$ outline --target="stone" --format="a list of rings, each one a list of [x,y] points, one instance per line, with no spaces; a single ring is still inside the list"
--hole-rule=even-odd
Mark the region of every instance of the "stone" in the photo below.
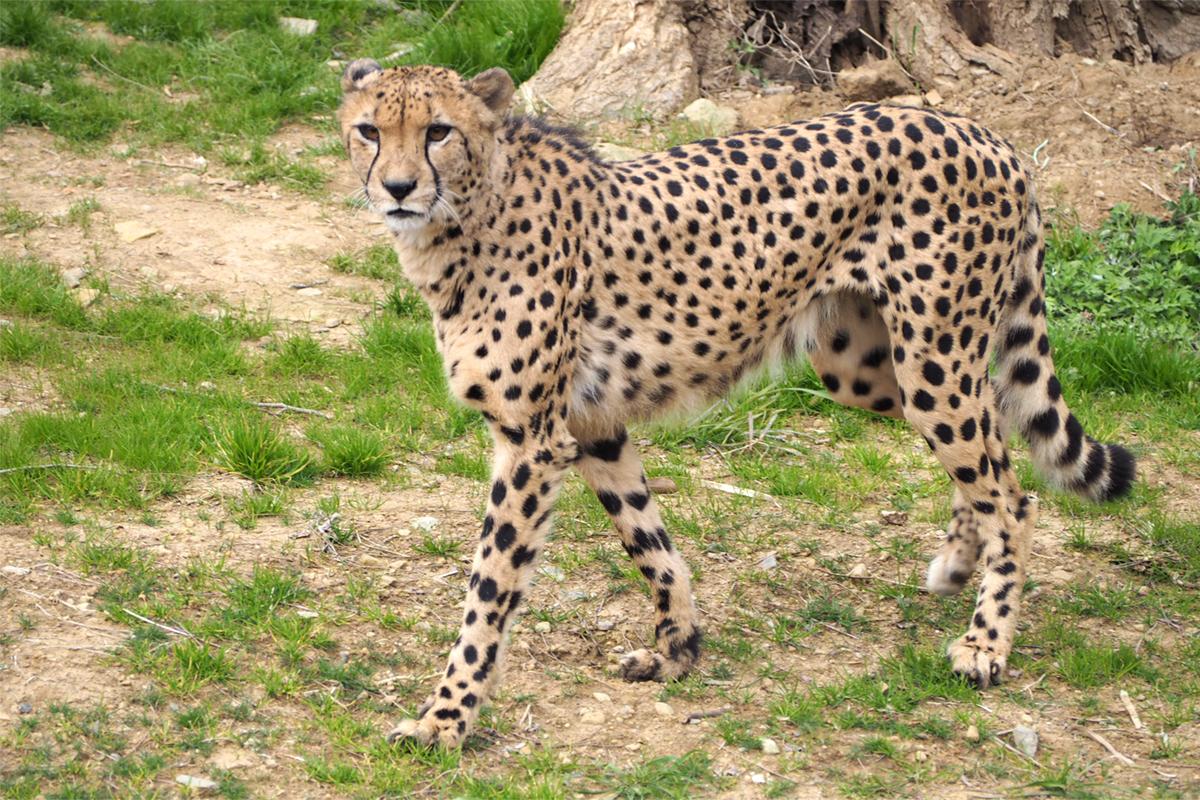
[[[431,532],[440,524],[440,520],[432,516],[422,516],[412,519],[411,524],[413,527],[426,532]]]
[[[297,291],[298,295],[306,297],[313,297],[322,295],[323,293],[321,289],[317,287],[310,286],[302,288]]]
[[[595,628],[600,631],[611,631],[615,626],[615,621],[610,619],[604,619],[597,621]]]
[[[758,563],[758,568],[764,570],[769,571],[775,569],[778,564],[776,553],[772,552],[763,556]]]
[[[546,634],[551,632],[552,626],[550,622],[544,620],[538,622],[533,626],[536,633]]]
[[[837,87],[840,94],[846,99],[852,101],[875,101],[912,91],[912,83],[899,64],[890,58],[869,62],[855,68],[841,71],[837,76]]]
[[[157,234],[158,230],[138,220],[127,220],[115,224],[114,229],[118,237],[125,243],[132,243],[137,241]]]
[[[286,32],[299,36],[309,36],[314,35],[318,27],[317,20],[293,17],[280,17],[279,22],[280,28]]]
[[[32,713],[33,709],[31,704],[27,702],[23,702],[17,705],[17,710],[18,714],[25,715]]]
[[[848,574],[852,579],[865,579],[868,575],[866,564],[860,562],[853,565]]]
[[[944,103],[944,99],[940,92],[935,89],[927,92],[924,97],[926,103],[931,107],[935,108],[940,106]]]
[[[1032,759],[1036,757],[1039,741],[1037,732],[1031,728],[1023,725],[1019,725],[1013,728],[1012,735],[1013,741],[1016,748],[1029,758]]]
[[[602,692],[594,692],[593,696],[598,702],[607,703],[611,702],[612,700],[611,696],[606,693]]]
[[[671,705],[665,702],[659,701],[654,703],[654,712],[660,716],[669,717],[674,716],[674,710]]]
[[[565,579],[565,573],[559,568],[553,565],[545,565],[538,569],[539,573],[548,577],[557,583],[562,583]]]
[[[0,407],[0,418],[9,416],[13,413],[13,409],[6,407]]]
[[[74,295],[77,301],[82,307],[87,308],[91,306],[100,298],[101,294],[97,289],[90,287],[83,287],[81,286],[74,291]]]
[[[222,747],[214,752],[210,759],[212,766],[218,769],[228,771],[240,768],[250,767],[256,764],[252,754],[240,748],[232,747]]]
[[[217,782],[201,776],[193,776],[182,774],[175,777],[175,782],[181,785],[189,788],[199,793],[207,793],[215,791],[218,787]]]
[[[923,98],[919,95],[898,95],[893,97],[888,98],[884,102],[890,105],[896,106],[922,107],[924,104]]]
[[[0,572],[10,575],[18,576],[22,576],[30,574],[31,570],[30,568],[13,565],[6,565],[0,569]]]
[[[87,275],[88,271],[81,267],[64,270],[62,274],[62,278],[65,285],[69,288],[74,289],[79,287],[84,279]]]
[[[647,480],[647,486],[650,491],[655,494],[668,494],[678,492],[678,486],[673,479],[664,476],[651,478]]]
[[[189,172],[184,172],[176,177],[174,183],[180,187],[187,188],[199,186],[201,182],[201,176],[195,173]]]
[[[599,725],[604,723],[606,719],[605,714],[600,711],[593,710],[582,713],[580,718],[582,723],[586,724]]]
[[[594,152],[604,161],[609,162],[618,162],[631,160],[639,158],[645,155],[645,152],[637,149],[617,144],[602,141],[595,144],[593,147]]]
[[[781,752],[778,744],[773,739],[764,737],[760,740],[760,745],[763,753],[769,755],[777,755]]]
[[[976,725],[972,724],[965,730],[964,738],[969,742],[979,742],[981,738],[980,731]]]
[[[738,127],[739,121],[738,111],[728,106],[721,106],[705,98],[699,98],[691,103],[680,112],[680,117],[692,123],[705,128],[712,136],[724,136],[730,134]]]
[[[884,510],[879,513],[885,524],[900,526],[907,524],[908,520],[908,516],[906,512],[893,510]]]

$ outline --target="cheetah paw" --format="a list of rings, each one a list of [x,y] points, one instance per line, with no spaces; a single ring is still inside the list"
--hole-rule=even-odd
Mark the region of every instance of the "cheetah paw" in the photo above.
[[[411,741],[425,746],[434,745],[449,749],[460,746],[463,740],[465,731],[460,730],[458,720],[439,720],[430,715],[417,719],[403,719],[387,736],[387,741],[392,744],[403,741]]]
[[[672,661],[656,651],[647,649],[639,649],[622,657],[619,664],[619,673],[624,680],[633,682],[644,681],[664,681],[681,677],[688,672],[688,665],[678,661]]]
[[[943,596],[957,595],[965,586],[973,570],[973,566],[969,569],[965,568],[960,564],[954,564],[942,554],[938,554],[930,562],[926,577],[926,589],[931,593]]]
[[[1006,663],[1006,657],[989,648],[981,646],[978,642],[968,641],[965,635],[950,645],[947,652],[954,672],[965,677],[976,689],[984,689],[1001,683]]]

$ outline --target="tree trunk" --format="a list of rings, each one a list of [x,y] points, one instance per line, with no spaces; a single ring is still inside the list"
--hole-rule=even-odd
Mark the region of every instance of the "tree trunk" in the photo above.
[[[1172,60],[1200,48],[1200,0],[576,0],[565,35],[537,74],[521,88],[528,105],[573,120],[593,119],[636,110],[661,118],[698,96],[751,76],[777,81],[831,85],[836,72],[882,55],[892,56],[925,87],[959,79],[971,66],[1006,75],[1015,71],[1020,55],[1057,55],[1065,49],[1101,60],[1117,58],[1133,63]]]
[[[536,75],[521,87],[527,105],[570,119],[595,119],[636,111],[661,116],[698,97],[703,77],[729,60],[721,58],[731,35],[744,16],[745,0],[577,0],[564,35]]]

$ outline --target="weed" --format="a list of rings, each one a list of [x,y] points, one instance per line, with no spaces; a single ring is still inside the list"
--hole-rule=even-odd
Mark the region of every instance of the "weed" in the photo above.
[[[14,204],[6,204],[0,212],[0,233],[9,234],[20,234],[36,229],[44,223],[42,216],[33,212],[26,211]]]
[[[386,468],[390,460],[389,448],[383,436],[374,430],[344,425],[333,425],[310,430],[308,436],[322,448],[325,469],[331,474],[352,477],[379,475]]]
[[[218,465],[258,483],[288,483],[307,477],[313,469],[314,459],[308,451],[286,439],[274,424],[260,416],[243,414],[223,423],[214,432],[213,449]]]

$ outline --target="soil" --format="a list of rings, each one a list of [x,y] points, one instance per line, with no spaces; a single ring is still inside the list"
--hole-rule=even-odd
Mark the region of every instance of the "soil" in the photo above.
[[[216,164],[199,165],[194,154],[174,148],[127,157],[120,143],[91,156],[72,151],[44,132],[18,128],[0,134],[0,198],[52,220],[34,231],[0,239],[0,253],[33,256],[66,268],[82,267],[128,294],[148,286],[196,299],[212,309],[246,306],[337,343],[349,342],[385,287],[377,281],[334,273],[324,265],[329,256],[384,240],[382,227],[340,200],[356,189],[344,164],[336,167],[332,201],[317,201],[268,186],[244,186]],[[940,88],[941,107],[970,115],[1013,141],[1026,156],[1038,150],[1043,202],[1094,226],[1118,202],[1155,214],[1197,167],[1177,168],[1200,141],[1200,61],[1133,69],[1119,62],[1096,64],[1070,57],[1032,60],[1010,81],[983,71],[961,86]],[[625,684],[611,676],[620,653],[643,645],[651,631],[648,601],[637,592],[598,605],[577,596],[606,597],[602,575],[573,576],[561,584],[543,570],[530,599],[534,607],[578,609],[568,622],[539,634],[528,619],[515,631],[498,711],[518,726],[468,763],[481,771],[501,756],[547,741],[575,758],[624,764],[702,747],[713,754],[716,771],[739,776],[729,797],[760,797],[748,774],[771,771],[771,757],[723,745],[712,720],[682,725],[683,714],[700,709],[685,697],[673,699],[670,717],[653,713],[661,686]],[[321,487],[361,501],[354,516],[364,541],[333,558],[315,558],[302,521],[262,520],[254,531],[223,524],[223,500],[242,488],[228,476],[202,475],[182,494],[151,509],[156,524],[135,521],[133,514],[102,513],[98,521],[116,539],[148,549],[160,564],[182,568],[189,558],[223,556],[236,572],[267,563],[302,571],[308,587],[333,593],[353,576],[372,575],[387,587],[382,598],[392,606],[441,626],[457,625],[466,561],[428,558],[415,552],[414,516],[436,515],[440,534],[472,541],[486,487],[470,481],[437,476],[415,459],[408,488],[387,490],[343,480]],[[0,631],[17,631],[21,616],[37,621],[34,633],[13,637],[0,678],[0,731],[13,730],[21,702],[40,710],[55,702],[109,705],[120,717],[145,686],[105,655],[128,634],[95,609],[96,580],[56,566],[32,535],[40,531],[62,537],[64,526],[43,519],[33,526],[0,528],[0,564],[31,570],[1,573]],[[903,624],[894,603],[875,600],[867,580],[862,587],[834,584],[875,626],[863,637],[830,631],[807,638],[803,650],[771,647],[771,658],[809,681],[866,671],[901,640]],[[260,752],[228,744],[176,771],[225,765],[249,783],[256,797],[335,797],[333,790],[307,780],[294,762],[297,746],[286,739]],[[1047,702],[1035,682],[1014,678],[1032,702],[1024,705],[989,694],[993,729],[1010,729],[1028,714],[1055,760],[1089,762],[1106,757],[1059,701]],[[815,558],[794,548],[801,539],[820,541],[821,555],[865,563],[870,575],[893,576],[901,569],[871,548],[860,524],[843,531],[808,525],[778,542],[778,558],[792,593],[820,571]],[[1120,582],[1126,578],[1102,561],[1065,548],[1070,533],[1062,516],[1043,510],[1031,564],[1043,598],[1075,580]],[[747,127],[816,115],[846,104],[833,92],[808,88],[797,93],[734,92],[716,99],[737,106]],[[703,567],[697,598],[712,631],[734,620],[736,611],[725,602],[730,588],[763,554],[740,559],[684,547],[688,561]],[[339,645],[352,652],[372,647],[393,651],[429,649],[418,632],[392,633],[365,626],[338,630]],[[52,389],[33,371],[5,376],[0,405],[17,413],[53,404]],[[1153,634],[1168,648],[1180,633],[1139,624],[1095,626],[1102,636],[1136,645]],[[905,743],[938,762],[972,763],[974,750],[959,740]],[[1145,764],[1156,740],[1127,726],[1105,734],[1117,749]],[[780,687],[752,673],[738,676],[746,688],[742,710],[763,706]],[[86,231],[58,220],[74,202],[91,195],[102,203]],[[1179,487],[1179,472],[1151,457],[1144,462],[1145,480],[1153,486]],[[1200,762],[1200,733],[1194,725],[1175,734],[1185,747],[1175,762]],[[293,126],[277,137],[280,148],[321,143],[324,134]],[[936,547],[937,526],[912,522],[905,527],[927,553]],[[585,542],[556,542],[556,548],[618,547],[610,532],[595,530]],[[156,232],[134,242],[123,242],[113,226],[138,221]],[[1125,719],[1114,688],[1097,697],[1107,719]],[[1145,782],[1146,770],[1113,768],[1108,780],[1119,785]],[[805,798],[837,795],[814,778],[789,796]],[[939,786],[939,797],[974,796],[991,785]],[[1100,540],[1122,538],[1120,527],[1101,518],[1090,530]],[[759,583],[748,601],[770,610],[778,601]],[[729,479],[715,456],[702,467],[707,476]],[[577,682],[549,680],[547,670],[577,674]],[[1197,772],[1174,764],[1168,771],[1193,782]],[[803,755],[822,765],[830,755],[819,749]],[[896,443],[880,434],[876,446],[896,451]],[[312,508],[315,496],[297,498],[295,508]],[[777,513],[764,505],[763,521]]]

